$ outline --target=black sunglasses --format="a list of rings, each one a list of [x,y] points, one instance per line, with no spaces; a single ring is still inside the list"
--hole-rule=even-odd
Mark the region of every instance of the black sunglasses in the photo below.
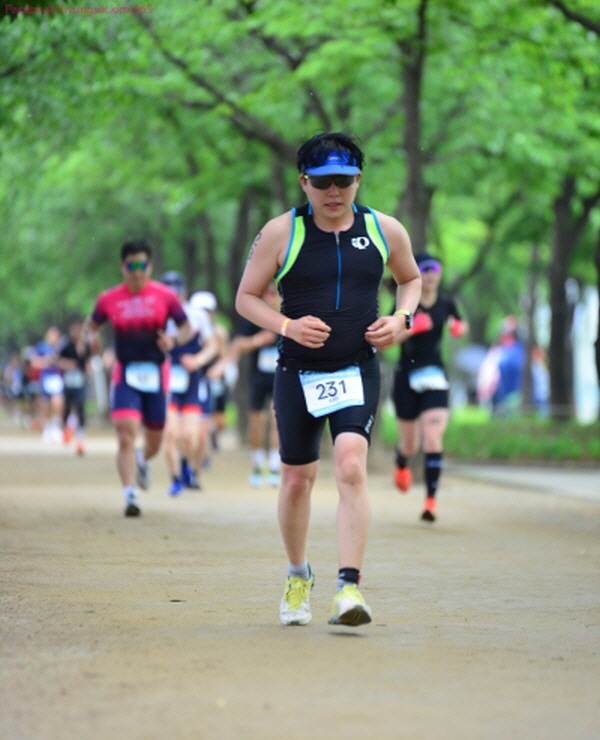
[[[321,190],[327,190],[333,182],[336,187],[340,189],[346,189],[354,183],[355,179],[355,175],[345,175],[341,174],[335,175],[310,176],[305,174],[303,179],[309,180],[312,187]]]

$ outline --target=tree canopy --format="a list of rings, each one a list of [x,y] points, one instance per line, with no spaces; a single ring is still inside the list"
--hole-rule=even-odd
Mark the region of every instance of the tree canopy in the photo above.
[[[318,14],[307,0],[183,0],[175,4],[109,6],[100,14],[71,2],[38,4],[38,13],[8,13],[0,22],[2,57],[0,64],[0,211],[2,219],[0,274],[4,297],[0,309],[0,346],[19,346],[42,335],[48,321],[62,321],[71,311],[89,312],[97,292],[118,281],[118,248],[130,236],[147,235],[156,247],[155,273],[174,268],[184,272],[190,289],[213,289],[224,313],[234,322],[233,297],[250,242],[266,219],[300,202],[294,164],[296,149],[303,140],[320,130],[347,130],[357,135],[367,154],[360,201],[399,217],[408,227],[415,251],[428,250],[444,259],[446,284],[464,305],[476,341],[491,341],[503,314],[524,312],[533,270],[539,298],[552,302],[551,371],[561,380],[566,360],[561,355],[569,330],[565,281],[598,282],[591,270],[600,227],[600,109],[600,13],[592,0],[353,0],[321,3]]]

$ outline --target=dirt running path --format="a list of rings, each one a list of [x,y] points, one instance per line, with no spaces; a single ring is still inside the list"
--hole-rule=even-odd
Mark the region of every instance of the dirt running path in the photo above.
[[[153,489],[142,497],[143,518],[125,520],[114,465],[115,440],[106,434],[91,439],[84,459],[62,448],[45,447],[34,437],[13,432],[0,438],[0,544],[2,555],[2,611],[0,737],[4,740],[307,740],[401,740],[597,740],[600,736],[600,504],[445,476],[440,497],[440,519],[433,527],[419,522],[421,487],[403,498],[390,487],[390,470],[371,472],[373,519],[362,590],[375,615],[373,624],[352,631],[326,625],[336,575],[333,525],[336,500],[329,462],[324,462],[315,494],[309,554],[317,579],[312,598],[313,622],[304,628],[283,628],[277,618],[286,567],[275,519],[276,491],[248,489],[246,451],[222,450],[204,477],[204,491],[169,500],[164,461],[155,461]]]

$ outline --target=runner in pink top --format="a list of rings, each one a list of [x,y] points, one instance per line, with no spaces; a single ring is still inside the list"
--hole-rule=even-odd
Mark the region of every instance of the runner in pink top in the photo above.
[[[150,279],[152,270],[152,254],[150,246],[144,240],[125,243],[121,250],[121,266],[124,282],[102,293],[98,298],[94,309],[86,324],[87,332],[96,332],[107,321],[113,326],[116,360],[111,379],[111,415],[118,438],[117,469],[124,489],[126,517],[141,515],[135,486],[137,466],[137,483],[142,488],[149,487],[149,471],[147,461],[157,453],[161,445],[166,415],[167,368],[165,353],[190,339],[193,332],[179,298],[165,286]],[[178,328],[176,335],[166,335],[165,330],[168,318],[172,318]],[[144,427],[144,448],[136,451],[135,444],[142,423]]]

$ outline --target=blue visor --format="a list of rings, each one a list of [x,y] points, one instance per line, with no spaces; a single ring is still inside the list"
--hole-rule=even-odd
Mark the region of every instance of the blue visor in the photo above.
[[[358,175],[361,171],[359,167],[352,163],[350,154],[345,151],[332,151],[324,164],[316,167],[311,167],[306,169],[306,174],[315,176],[341,174],[354,175]]]
[[[421,273],[429,272],[433,272],[437,273],[441,272],[441,263],[434,259],[426,259],[418,262],[418,266]]]

